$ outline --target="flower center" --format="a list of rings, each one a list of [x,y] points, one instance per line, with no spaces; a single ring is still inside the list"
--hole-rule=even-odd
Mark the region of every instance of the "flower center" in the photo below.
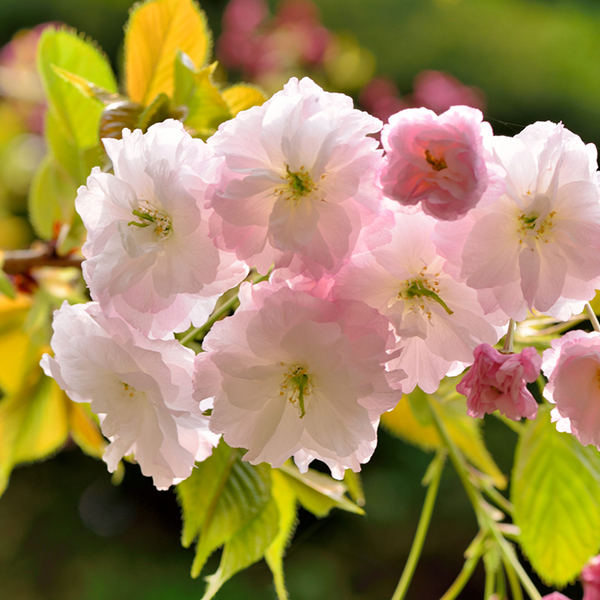
[[[138,220],[129,222],[127,226],[133,226],[141,228],[153,227],[156,238],[160,241],[167,239],[170,235],[172,231],[172,219],[167,213],[160,209],[153,207],[147,200],[141,200],[137,209],[133,209],[132,213]]]
[[[439,304],[445,310],[448,315],[452,315],[453,312],[439,296],[440,290],[439,276],[441,273],[431,274],[426,273],[427,267],[425,266],[417,276],[407,279],[397,296],[397,300],[404,300],[408,305],[410,312],[422,311],[430,320],[432,315],[428,305],[427,299],[430,299]]]
[[[300,413],[300,418],[304,417],[306,413],[305,406],[305,400],[311,393],[314,387],[312,378],[308,373],[305,367],[298,365],[292,365],[286,372],[282,383],[280,387],[279,395],[284,397],[293,404],[298,406]],[[284,363],[280,363],[284,366]]]
[[[130,398],[139,392],[133,387],[126,383],[121,381],[124,390]]]
[[[519,236],[519,243],[522,244],[524,240],[533,241],[537,241],[541,240],[545,243],[549,243],[547,234],[553,229],[553,218],[557,212],[551,210],[545,217],[541,214],[536,214],[536,212],[528,212],[530,213],[521,212],[518,218],[518,227],[517,232]]]
[[[426,160],[432,167],[436,171],[440,171],[447,168],[447,165],[443,159],[444,158],[437,159],[432,155],[428,149],[424,151]]]
[[[276,191],[280,195],[284,195],[287,200],[291,200],[295,203],[299,202],[302,198],[307,196],[313,192],[318,187],[315,183],[308,172],[306,172],[303,166],[296,172],[292,172],[286,163],[286,176],[280,178],[287,182],[288,184]]]

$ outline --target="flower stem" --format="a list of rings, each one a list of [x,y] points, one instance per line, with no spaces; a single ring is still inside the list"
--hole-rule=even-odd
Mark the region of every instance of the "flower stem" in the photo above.
[[[507,335],[506,333],[504,345],[502,351],[504,353],[513,353],[513,345],[516,322],[511,318],[508,325]]]
[[[504,559],[510,563],[525,589],[532,600],[541,600],[540,594],[520,563],[512,547],[503,536],[496,523],[490,514],[485,508],[485,503],[479,491],[474,486],[469,477],[467,465],[463,455],[449,435],[443,422],[437,413],[433,403],[429,402],[434,424],[442,440],[446,446],[451,460],[456,470],[474,509],[480,528],[485,532],[489,532],[496,543]]]
[[[595,332],[600,332],[600,324],[596,315],[589,302],[585,303],[585,311],[591,323],[593,328]]]
[[[183,345],[199,337],[203,337],[209,331],[213,324],[230,311],[238,301],[238,294],[236,293],[220,306],[218,310],[214,311],[204,325],[193,329],[180,339],[180,343]]]
[[[471,577],[479,561],[483,552],[483,544],[478,552],[466,560],[461,571],[456,579],[451,586],[439,600],[455,600]]]
[[[408,559],[397,587],[391,600],[402,600],[405,596],[411,581],[418,562],[429,526],[437,494],[445,460],[445,451],[439,451],[429,467],[425,476],[424,481],[428,481],[428,488],[418,526]]]

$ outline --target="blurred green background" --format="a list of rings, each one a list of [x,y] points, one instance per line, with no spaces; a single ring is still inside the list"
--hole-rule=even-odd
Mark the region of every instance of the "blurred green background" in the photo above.
[[[512,135],[536,120],[561,121],[588,142],[600,143],[600,4],[589,0],[316,0],[324,25],[335,32],[349,32],[376,57],[376,73],[390,75],[402,95],[411,94],[414,77],[425,68],[445,71],[467,85],[481,88],[488,104],[485,113],[497,134]],[[113,487],[104,465],[70,447],[47,462],[16,469],[6,494],[0,499],[0,598],[19,600],[198,600],[204,585],[188,577],[194,552],[179,547],[179,509],[171,492],[159,492],[129,464],[122,485]],[[322,522],[303,512],[286,561],[288,585],[292,600],[382,600],[391,598],[411,544],[424,495],[420,482],[430,457],[383,432],[375,456],[363,469],[367,518],[338,513]],[[445,472],[430,532],[408,599],[438,599],[452,582],[463,564],[462,553],[476,532],[475,518],[450,466]],[[8,42],[16,31],[47,21],[64,22],[96,40],[118,68],[122,30],[130,4],[129,0],[0,0],[0,46]],[[14,183],[16,148],[22,153],[21,166],[40,151],[24,129],[8,132],[8,119],[0,129],[0,199],[18,219],[26,216],[26,186],[21,179]],[[275,598],[268,568],[261,562],[226,584],[218,597],[230,600],[265,600]],[[504,472],[509,473],[515,441],[513,433],[492,418],[485,423],[486,440]],[[225,1],[203,2],[211,27],[218,38]],[[27,242],[30,232],[14,232],[24,224],[13,220],[0,227],[0,241],[14,235]],[[479,570],[460,598],[482,598],[483,572]],[[564,591],[574,600],[582,596],[577,585]],[[217,557],[213,557],[206,572],[216,569]]]

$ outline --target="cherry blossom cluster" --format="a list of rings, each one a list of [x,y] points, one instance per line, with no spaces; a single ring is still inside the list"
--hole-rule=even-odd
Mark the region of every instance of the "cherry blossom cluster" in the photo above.
[[[94,169],[75,204],[88,232],[83,271],[93,302],[76,306],[63,305],[54,320],[53,357],[45,356],[41,364],[75,402],[90,402],[110,443],[104,457],[111,471],[124,456],[133,456],[161,490],[188,477],[195,463],[209,456],[221,435],[229,445],[246,449],[245,460],[279,466],[292,456],[302,472],[315,458],[326,463],[336,478],[368,461],[376,447],[378,419],[416,386],[432,394],[446,375],[457,375],[473,364],[460,386],[472,417],[499,410],[511,419],[534,418],[538,407],[525,385],[538,379],[542,362],[559,429],[572,432],[584,443],[600,444],[600,417],[589,418],[600,399],[600,334],[569,333],[541,357],[533,347],[518,355],[492,349],[510,326],[535,311],[563,320],[581,311],[600,285],[600,196],[595,149],[557,123],[536,123],[512,138],[495,136],[479,110],[457,105],[439,116],[427,109],[406,109],[390,117],[388,124],[354,108],[349,96],[325,92],[309,79],[292,79],[264,105],[241,112],[205,142],[191,138],[180,122],[170,120],[153,126],[146,132],[124,130],[122,140],[104,140],[114,173]],[[173,335],[204,324],[221,295],[240,284],[237,312],[213,324],[197,357]],[[251,269],[270,278],[255,285],[245,280]]]

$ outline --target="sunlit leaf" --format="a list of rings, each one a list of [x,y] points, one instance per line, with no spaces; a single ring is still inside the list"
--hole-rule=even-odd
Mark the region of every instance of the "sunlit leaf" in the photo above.
[[[450,380],[441,386],[439,393],[427,396],[430,405],[444,422],[449,433],[453,440],[464,453],[473,465],[493,478],[494,484],[502,490],[506,486],[506,479],[495,463],[484,443],[479,420],[469,417],[466,413],[465,397],[453,391],[455,380]],[[433,423],[423,425],[426,413],[420,412],[421,423],[415,416],[412,406],[418,404],[414,398],[411,403],[406,395],[401,400],[393,410],[382,415],[381,423],[387,430],[403,439],[420,447],[425,450],[431,451],[440,448],[443,444]]]
[[[283,558],[287,547],[292,537],[297,524],[296,495],[282,473],[275,469],[272,473],[273,484],[272,493],[277,506],[279,517],[279,531],[265,553],[265,559],[272,572],[276,591],[279,600],[287,600],[288,596],[285,584],[283,568]]]
[[[360,475],[360,473],[355,473],[350,469],[346,469],[343,480],[346,486],[351,499],[359,506],[364,506],[365,502],[365,498],[364,491]]]
[[[147,106],[158,94],[163,93],[172,98],[174,89],[174,68],[176,56],[179,51],[186,53],[197,67],[203,66],[209,57],[212,43],[211,34],[207,26],[205,15],[192,0],[149,0],[134,7],[126,27],[125,44],[125,70],[128,96],[134,102]]]
[[[30,190],[28,205],[30,220],[38,236],[46,240],[52,239],[55,231],[55,224],[70,222],[75,213],[74,203],[77,193],[77,184],[68,173],[58,165],[50,153],[43,160],[32,182]]]
[[[551,585],[562,586],[575,579],[588,559],[597,553],[600,546],[600,454],[594,447],[583,447],[574,436],[566,433],[559,433],[550,421],[550,406],[540,407],[537,419],[526,424],[517,447],[511,492],[511,499],[514,505],[514,522],[521,528],[520,542],[523,550],[534,568],[544,581]]]
[[[0,296],[0,365],[0,388],[5,395],[15,395],[23,385],[26,374],[36,363],[39,355],[31,347],[31,342],[23,327],[32,304],[31,297],[19,295],[13,300],[6,296]]]
[[[329,476],[310,469],[305,473],[301,473],[292,461],[288,461],[278,469],[284,476],[287,482],[292,488],[303,507],[318,517],[324,517],[334,508],[339,508],[346,511],[358,514],[365,514],[362,509],[345,496],[347,489],[346,485],[342,482],[335,480]]]
[[[37,367],[29,374],[29,380],[17,394],[6,396],[0,403],[0,494],[6,487],[10,473],[15,465],[41,459],[56,451],[65,443],[68,433],[68,417],[64,393],[53,380],[43,375],[41,368]]]
[[[239,112],[255,106],[261,106],[267,99],[265,93],[257,87],[246,84],[237,84],[222,91],[222,96],[225,101],[230,112],[234,117]]]
[[[82,78],[111,93],[116,93],[117,87],[110,64],[102,52],[93,44],[79,36],[76,32],[65,28],[59,30],[47,28],[41,36],[38,48],[38,67],[49,103],[49,110],[56,116],[65,135],[77,148],[83,149],[98,145],[98,127],[102,106],[94,99],[86,96],[70,82],[62,78],[56,71],[56,66]]]
[[[222,585],[236,573],[261,559],[278,533],[279,523],[279,517],[277,504],[274,498],[270,499],[257,515],[256,515],[238,531],[225,543],[222,556],[218,570],[213,575],[206,577],[208,585],[202,600],[211,600]]]
[[[4,295],[9,297],[11,299],[16,299],[16,292],[10,280],[1,268],[0,271],[0,295]]]
[[[213,83],[212,76],[217,63],[212,64],[194,74],[195,89],[187,104],[188,114],[185,120],[186,127],[191,128],[201,135],[206,137],[213,134],[221,123],[231,118],[231,113],[217,86]]]
[[[271,468],[267,465],[254,466],[241,460],[242,454],[240,450],[230,448],[222,441],[210,458],[198,464],[189,478],[177,486],[178,497],[182,507],[183,520],[182,543],[186,548],[198,537],[195,559],[192,568],[192,577],[198,577],[207,559],[213,551],[230,540],[244,527],[263,511],[271,498]]]
[[[117,94],[96,85],[92,82],[63,68],[56,65],[51,65],[52,68],[59,77],[73,86],[83,95],[88,98],[95,100],[103,105],[107,105],[116,101],[124,98]]]

